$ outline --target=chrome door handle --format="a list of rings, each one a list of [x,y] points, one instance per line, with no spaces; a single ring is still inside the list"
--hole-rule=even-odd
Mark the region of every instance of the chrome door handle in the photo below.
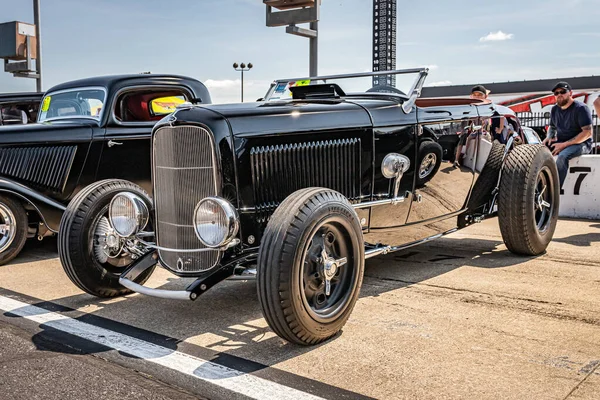
[[[118,142],[111,140],[109,140],[107,144],[109,148],[114,146],[116,145],[120,145],[124,144],[122,142]]]

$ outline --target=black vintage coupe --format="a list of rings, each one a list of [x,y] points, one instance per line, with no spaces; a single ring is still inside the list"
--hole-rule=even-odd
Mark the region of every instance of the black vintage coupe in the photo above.
[[[474,99],[418,99],[428,69],[280,80],[275,82],[263,102],[208,106],[183,106],[154,126],[152,137],[153,197],[133,182],[111,179],[88,185],[72,200],[63,216],[59,236],[59,252],[62,264],[72,282],[87,293],[105,298],[135,292],[166,298],[194,300],[224,278],[256,279],[260,303],[267,322],[278,335],[291,342],[307,345],[323,342],[341,330],[357,301],[366,259],[419,244],[498,214],[504,242],[512,252],[528,255],[542,254],[551,240],[556,225],[559,199],[557,170],[551,154],[544,146],[528,144],[515,115],[508,109]],[[173,291],[143,286],[158,262],[177,276],[198,278],[184,290]],[[506,145],[493,140],[485,128],[491,118],[506,118],[512,129]],[[403,79],[412,73],[408,92],[389,86],[370,86],[373,76]],[[348,94],[336,83],[339,79],[368,77],[368,90]]]
[[[95,181],[107,178],[121,178],[133,181],[147,189],[151,189],[150,144],[151,130],[155,123],[175,109],[176,104],[184,102],[211,103],[208,91],[201,82],[191,78],[169,75],[139,74],[91,78],[69,82],[51,88],[42,99],[36,124],[0,126],[0,264],[8,262],[19,253],[28,237],[43,237],[58,231],[61,216],[71,198],[82,188]]]

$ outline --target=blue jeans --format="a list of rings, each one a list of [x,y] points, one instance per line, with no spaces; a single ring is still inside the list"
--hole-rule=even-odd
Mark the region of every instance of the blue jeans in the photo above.
[[[556,159],[556,163],[558,171],[560,183],[561,190],[567,175],[569,166],[569,161],[574,158],[590,152],[589,146],[584,143],[580,143],[582,144],[577,144],[567,147],[560,152]]]

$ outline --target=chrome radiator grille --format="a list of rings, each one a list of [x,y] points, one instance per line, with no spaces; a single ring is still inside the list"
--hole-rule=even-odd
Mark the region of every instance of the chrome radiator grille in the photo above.
[[[159,251],[164,266],[174,271],[182,273],[194,273],[206,271],[214,267],[220,259],[220,251],[186,252],[185,249],[200,249],[205,247],[196,236],[193,225],[193,215],[196,204],[205,197],[217,195],[218,179],[216,175],[216,160],[213,136],[207,129],[192,126],[161,127],[154,133],[153,153],[154,167],[154,191],[156,214],[156,237],[158,246],[174,249],[178,251]]]
[[[360,199],[361,142],[359,138],[343,139],[269,146],[253,147],[250,152],[254,197],[257,219],[261,222],[266,222],[272,213],[283,200],[290,194],[299,189],[309,187],[326,187],[338,191],[351,201]]]
[[[59,193],[63,191],[74,159],[77,148],[76,146],[55,146],[51,147],[20,147],[0,148],[0,175],[12,178],[33,186],[43,189]]]

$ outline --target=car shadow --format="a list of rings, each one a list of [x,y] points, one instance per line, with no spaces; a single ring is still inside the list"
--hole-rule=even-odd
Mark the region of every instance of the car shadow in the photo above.
[[[49,236],[40,241],[34,238],[28,239],[20,253],[6,265],[16,265],[34,262],[58,257],[57,242],[57,236]]]
[[[395,290],[425,281],[450,272],[461,267],[474,267],[487,269],[508,267],[526,262],[532,258],[513,254],[504,247],[502,241],[482,239],[444,237],[428,243],[391,254],[376,257],[368,260],[365,272],[365,281],[367,285],[362,288],[361,297],[368,296],[378,296],[384,291]],[[384,282],[384,288],[378,288],[378,281]]]
[[[310,352],[319,346],[305,347],[288,343],[274,334],[265,322],[258,299],[255,281],[223,281],[194,302],[167,300],[134,294],[115,299],[100,299],[84,293],[34,305],[48,311],[58,311],[74,319],[160,345],[171,351],[177,350],[211,361],[251,372],[262,370]],[[500,248],[502,242],[497,240],[454,238],[446,237],[420,246],[367,260],[365,279],[360,297],[378,296],[383,293],[414,285],[464,266],[483,268],[502,268],[523,263],[531,258],[512,255],[504,248]],[[34,338],[34,343],[44,350],[93,354],[110,350],[92,341],[63,333],[53,321],[40,325],[41,330]],[[168,290],[183,290],[192,280],[173,277],[158,287]],[[48,342],[66,342],[70,345],[62,351],[60,346],[48,346]],[[330,344],[344,334],[343,330],[336,336],[320,346]],[[16,316],[7,312],[6,316]]]
[[[600,242],[600,232],[596,233],[589,233],[573,235],[568,237],[562,238],[554,238],[553,241],[572,245],[582,247],[590,247],[595,242]],[[600,224],[593,224],[588,227],[600,230]]]

